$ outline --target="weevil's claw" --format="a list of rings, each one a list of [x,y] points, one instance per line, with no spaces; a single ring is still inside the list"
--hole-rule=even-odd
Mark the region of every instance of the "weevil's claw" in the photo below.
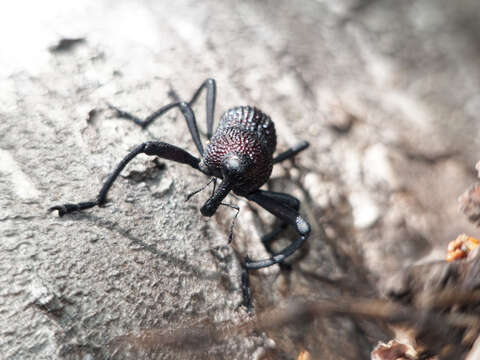
[[[67,213],[65,206],[61,205],[63,206],[55,206],[48,209],[48,211],[49,213],[54,211],[57,210],[58,210],[58,214],[60,218],[61,217]]]
[[[60,217],[64,216],[64,215],[72,212],[79,211],[93,207],[99,205],[99,201],[91,201],[87,202],[83,202],[76,204],[65,204],[52,207],[47,210],[50,212],[57,210]]]

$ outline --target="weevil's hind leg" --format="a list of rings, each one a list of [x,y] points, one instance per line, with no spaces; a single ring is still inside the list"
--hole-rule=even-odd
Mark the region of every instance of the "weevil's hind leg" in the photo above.
[[[176,102],[164,106],[147,117],[143,120],[129,113],[119,109],[112,105],[108,104],[108,106],[116,112],[117,116],[123,118],[131,120],[136,124],[144,128],[150,125],[153,121],[173,108],[178,107],[181,111],[187,123],[190,133],[195,144],[202,157],[204,152],[199,133],[195,116],[189,104],[185,102]]]
[[[265,195],[276,200],[286,206],[293,209],[298,212],[300,207],[300,201],[296,198],[288,194],[270,191],[262,191]],[[278,227],[274,229],[270,232],[262,236],[261,240],[266,246],[276,239],[279,234],[288,226],[288,222],[283,221]]]
[[[274,253],[270,244],[279,237],[278,236],[288,227],[288,222],[281,222],[278,226],[268,233],[263,235],[261,238],[261,242],[264,244],[265,248],[270,255],[273,255]],[[300,207],[300,201],[296,198],[290,195],[283,193],[268,191],[263,191],[271,197],[275,198],[287,206],[298,211]],[[284,270],[290,270],[291,266],[283,261],[279,263],[283,271]]]
[[[160,157],[169,160],[189,165],[198,170],[199,159],[193,156],[184,150],[172,145],[163,142],[151,141],[150,142],[146,142],[138,146],[128,154],[122,160],[108,177],[94,201],[82,202],[75,204],[66,204],[52,207],[48,210],[51,211],[58,210],[59,216],[62,216],[69,213],[103,205],[106,201],[107,194],[114,182],[128,163],[139,154],[143,153],[147,155]]]
[[[265,268],[281,262],[296,251],[306,240],[310,233],[310,226],[307,221],[302,218],[298,212],[297,204],[299,204],[297,199],[286,194],[276,193],[258,190],[252,194],[246,195],[247,199],[254,201],[266,210],[271,213],[285,223],[294,227],[300,236],[291,244],[276,254],[272,254],[271,258],[256,261],[252,261],[247,257],[243,263],[242,283],[244,298],[244,304],[249,310],[251,307],[251,303],[250,290],[244,287],[249,285],[248,270]]]
[[[206,88],[207,93],[206,94],[206,109],[207,131],[207,137],[209,141],[213,134],[214,113],[215,109],[216,95],[216,82],[213,78],[209,78],[204,82],[194,94],[191,99],[189,103],[192,107],[195,102],[203,89]]]
[[[303,244],[310,234],[310,226],[307,221],[300,216],[297,210],[278,200],[278,197],[273,196],[270,192],[258,190],[246,196],[246,198],[255,202],[282,221],[294,227],[299,234],[301,236],[291,244],[267,260],[251,261],[246,264],[249,269],[258,269],[276,264],[290,256]]]
[[[202,91],[202,90],[206,88],[206,111],[207,129],[207,133],[206,135],[209,141],[213,134],[214,116],[216,97],[216,81],[210,77],[209,79],[205,80],[199,88],[195,92],[188,104],[192,107],[195,103]],[[169,95],[176,101],[180,101],[180,98],[176,92],[173,89],[169,91]]]
[[[262,191],[267,195],[277,200],[287,206],[297,211],[300,209],[300,202],[297,198],[287,194],[271,191]],[[283,221],[280,225],[268,233],[262,236],[261,240],[267,249],[271,254],[270,243],[274,241],[281,232],[287,228],[288,223]]]
[[[277,155],[273,160],[273,164],[279,163],[285,160],[292,158],[302,151],[308,148],[309,144],[307,141],[303,141],[283,152]]]
[[[261,238],[261,242],[262,242],[266,250],[270,255],[274,255],[274,252],[271,245],[273,241],[277,239],[280,234],[281,233],[288,227],[288,223],[281,223],[281,224],[268,233],[263,235]],[[291,265],[282,261],[279,264],[281,270],[285,270],[288,271],[292,269]]]

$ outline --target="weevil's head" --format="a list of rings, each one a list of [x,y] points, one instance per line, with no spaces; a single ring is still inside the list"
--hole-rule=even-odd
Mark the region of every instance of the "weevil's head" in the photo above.
[[[235,153],[229,153],[222,158],[220,169],[223,181],[212,197],[208,199],[201,209],[202,216],[212,216],[216,211],[221,202],[226,196],[232,190],[241,195],[243,187],[249,184],[249,171],[251,167],[251,161],[247,155]]]
[[[233,188],[240,188],[247,183],[249,183],[249,178],[251,174],[250,171],[252,162],[248,156],[244,154],[238,153],[228,153],[223,159],[221,165],[221,169],[222,175],[224,180],[231,184]]]

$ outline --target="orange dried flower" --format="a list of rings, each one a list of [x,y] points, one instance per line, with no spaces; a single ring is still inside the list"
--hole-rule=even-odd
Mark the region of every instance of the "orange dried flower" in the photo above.
[[[480,240],[469,236],[465,234],[461,234],[454,240],[449,243],[447,249],[447,253],[446,260],[450,262],[451,261],[462,259],[467,257],[468,253],[476,248],[480,244]]]
[[[297,358],[297,360],[309,360],[311,359],[310,354],[307,350],[302,350],[299,354]]]

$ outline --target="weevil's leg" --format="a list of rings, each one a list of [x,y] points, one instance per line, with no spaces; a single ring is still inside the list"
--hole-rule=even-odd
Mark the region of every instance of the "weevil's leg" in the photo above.
[[[263,235],[261,238],[261,240],[266,250],[269,254],[273,256],[274,255],[274,251],[271,244],[278,236],[281,232],[282,232],[288,227],[288,223],[281,223],[281,224],[268,233]],[[279,265],[282,270],[291,270],[291,265],[282,261],[278,263],[280,264]]]
[[[148,116],[144,120],[128,112],[122,110],[108,103],[107,104],[110,109],[114,110],[117,116],[118,117],[126,119],[131,120],[136,124],[144,128],[148,127],[152,122],[165,113],[171,109],[177,106],[181,102],[179,101],[164,106],[159,109]]]
[[[216,98],[216,83],[214,79],[210,78],[205,80],[202,84],[196,91],[189,102],[190,107],[195,103],[201,92],[205,87],[207,92],[206,97],[206,107],[207,133],[206,135],[209,141],[211,139],[213,132],[214,114]],[[176,101],[180,101],[180,98],[176,92],[173,89],[169,91],[169,95]]]
[[[146,142],[138,146],[128,154],[122,160],[108,177],[97,196],[96,200],[87,202],[83,202],[75,204],[66,204],[52,207],[48,210],[51,211],[58,210],[59,216],[62,216],[68,213],[82,210],[97,206],[103,205],[106,201],[106,197],[109,190],[121,172],[129,162],[139,154],[143,153],[152,156],[157,156],[169,160],[189,165],[198,170],[200,160],[184,150],[172,145],[163,142],[151,141],[150,142]]]
[[[262,190],[262,192],[264,195],[274,199],[284,204],[285,205],[298,211],[300,207],[300,201],[295,197],[291,195],[284,193],[276,192],[272,191]]]
[[[276,254],[272,254],[270,258],[261,260],[253,261],[247,257],[243,265],[244,271],[242,274],[242,286],[249,283],[248,276],[248,270],[265,268],[281,262],[296,251],[306,240],[310,233],[310,224],[300,216],[297,210],[282,202],[278,193],[274,195],[270,192],[258,190],[252,194],[246,195],[247,199],[252,200],[287,224],[294,226],[300,236],[291,244]],[[251,305],[249,296],[245,299],[245,294],[249,295],[249,290],[243,287],[244,301],[244,305],[249,309]]]
[[[129,113],[119,109],[112,105],[108,104],[110,108],[116,111],[118,117],[125,118],[131,120],[135,123],[143,128],[145,128],[153,122],[154,120],[173,108],[178,107],[181,111],[187,123],[190,133],[195,144],[201,156],[203,156],[204,150],[200,138],[195,116],[189,104],[185,102],[177,102],[170,104],[166,105],[161,108],[153,113],[143,120]]]
[[[262,190],[258,190],[248,195],[247,194],[247,199],[252,200],[284,222],[294,227],[300,235],[300,237],[287,247],[275,255],[268,259],[257,261],[251,261],[246,264],[247,268],[252,269],[257,269],[270,266],[280,262],[295,252],[304,242],[308,238],[310,231],[310,224],[300,216],[297,210],[283,203],[270,193]]]
[[[216,83],[214,79],[210,78],[204,82],[194,94],[191,99],[189,103],[192,107],[195,102],[203,89],[206,88],[207,93],[206,94],[206,109],[207,131],[207,137],[209,141],[212,136],[213,132],[214,112],[215,108],[216,96]]]
[[[226,206],[236,210],[236,213],[232,221],[228,238],[228,244],[230,244],[233,240],[233,231],[235,223],[239,213],[240,209],[238,206],[232,204],[224,203],[222,202],[220,205]]]
[[[270,191],[263,191],[266,195],[271,197],[277,200],[287,206],[297,211],[298,212],[300,205],[300,201],[296,198],[288,194]],[[288,222],[282,222],[281,225],[276,228],[270,232],[262,236],[261,240],[264,244],[269,252],[272,252],[269,245],[281,232],[283,230],[288,226]]]
[[[278,163],[295,156],[302,151],[306,149],[309,145],[308,141],[303,141],[283,152],[277,155],[273,160],[273,164],[274,164]]]
[[[288,227],[288,222],[281,222],[278,226],[268,233],[263,235],[261,238],[262,243],[263,243],[265,248],[270,255],[274,254],[271,244],[278,236],[283,231]],[[280,202],[289,207],[297,211],[299,210],[300,206],[300,201],[296,198],[288,194],[276,192],[268,191],[264,191],[264,193],[271,197],[276,199]],[[291,266],[283,261],[279,263],[282,270],[290,270]]]
[[[249,281],[249,276],[248,269],[245,265],[245,263],[249,262],[250,260],[248,256],[245,258],[245,262],[242,267],[241,281],[243,300],[243,304],[247,310],[248,313],[251,313],[252,307],[251,295],[251,291]]]

